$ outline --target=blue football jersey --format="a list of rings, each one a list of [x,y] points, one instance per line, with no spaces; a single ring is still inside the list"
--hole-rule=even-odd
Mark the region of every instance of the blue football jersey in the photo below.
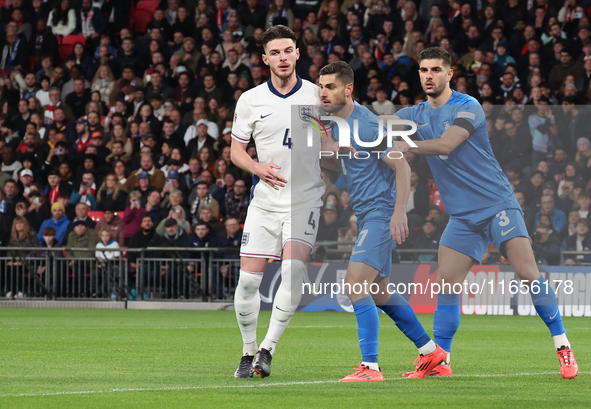
[[[430,155],[427,159],[448,214],[456,215],[490,207],[503,203],[519,207],[510,184],[493,153],[489,139],[484,111],[478,101],[473,97],[453,91],[452,95],[446,104],[434,110],[427,101],[414,106],[402,109],[396,115],[403,119],[417,123],[417,134],[422,141],[438,138],[456,121],[462,123],[464,127],[472,127],[473,131],[468,139],[462,143],[448,155]]]
[[[358,218],[362,218],[370,213],[375,215],[391,217],[394,207],[396,198],[395,185],[395,172],[377,155],[378,147],[372,148],[362,147],[357,144],[353,136],[354,128],[354,121],[358,120],[359,139],[363,142],[375,142],[379,134],[385,132],[385,126],[380,130],[378,117],[365,107],[356,103],[353,111],[347,120],[351,133],[350,138],[351,144],[357,151],[359,159],[352,155],[348,157],[342,154],[339,157],[342,171],[346,186],[352,201],[352,206]],[[339,131],[338,126],[334,126],[333,133],[335,140],[339,141]]]

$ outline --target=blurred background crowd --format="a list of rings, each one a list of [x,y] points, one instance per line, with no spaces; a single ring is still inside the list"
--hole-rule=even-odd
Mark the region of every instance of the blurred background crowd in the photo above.
[[[262,61],[261,35],[273,24],[287,24],[296,34],[301,55],[296,70],[301,77],[316,83],[321,67],[336,60],[346,60],[355,70],[355,99],[381,116],[426,100],[418,79],[418,54],[428,46],[441,46],[453,55],[452,89],[477,97],[485,110],[492,149],[506,173],[525,214],[539,261],[554,264],[591,261],[582,256],[562,257],[561,250],[587,250],[591,241],[587,220],[591,201],[591,115],[587,104],[591,103],[591,0],[422,0],[414,1],[355,0],[215,0],[6,0],[0,9],[0,245],[54,247],[239,247],[253,178],[235,166],[229,157],[234,106],[243,92],[268,80],[269,69]],[[412,191],[407,207],[412,236],[399,249],[436,249],[448,217],[424,156],[405,154],[412,169]],[[356,220],[348,193],[339,175],[324,170],[326,189],[318,241],[347,241],[356,239]],[[337,245],[315,249],[314,258],[325,259],[327,250],[349,248]],[[400,256],[413,261],[436,261],[434,254]],[[483,264],[502,261],[486,253]],[[256,148],[252,142],[247,151],[256,160]]]

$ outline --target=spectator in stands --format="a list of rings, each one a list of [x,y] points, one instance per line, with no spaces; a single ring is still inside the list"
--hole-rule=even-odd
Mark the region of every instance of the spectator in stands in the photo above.
[[[170,194],[163,199],[162,204],[163,209],[168,210],[172,209],[172,207],[177,206],[182,207],[185,212],[186,220],[191,221],[192,219],[189,213],[189,210],[185,203],[184,198],[182,191],[178,189],[175,189],[170,192]]]
[[[504,167],[511,166],[517,169],[521,169],[531,163],[531,152],[532,148],[531,143],[531,138],[527,135],[518,133],[518,126],[511,120],[504,123],[505,135],[501,136],[501,141],[503,148],[499,156],[499,162]]]
[[[211,209],[208,207],[203,207],[199,214],[200,216],[198,221],[202,221],[206,223],[209,227],[211,231],[215,233],[216,236],[223,234],[225,230],[224,224],[217,218],[213,217]],[[197,222],[194,221],[193,225],[196,225]]]
[[[90,90],[86,87],[84,78],[80,77],[73,80],[73,91],[66,95],[65,103],[72,109],[72,112],[77,119],[85,115],[85,109],[87,105],[90,101]]]
[[[127,193],[122,185],[119,183],[116,175],[112,173],[106,176],[101,186],[96,195],[97,199],[97,210],[102,211],[107,207],[112,207],[115,211],[120,212],[125,210],[127,202]]]
[[[440,235],[438,231],[438,225],[432,218],[426,218],[424,222],[423,222],[421,234],[413,241],[413,248],[419,250],[428,250],[438,249],[439,245]],[[437,254],[421,254],[415,255],[415,259],[420,262],[432,262],[437,261]]]
[[[18,199],[22,197],[18,190],[16,182],[12,179],[10,179],[5,182],[3,187],[4,193],[5,211],[9,216],[9,217],[13,218],[15,214],[15,206]]]
[[[71,195],[69,204],[74,206],[80,203],[84,203],[88,204],[93,211],[97,209],[97,200],[95,195],[96,189],[93,172],[85,171],[82,176],[82,181],[77,191],[73,191]]]
[[[99,239],[95,232],[87,227],[85,222],[81,220],[74,222],[73,231],[69,234],[68,239],[69,247],[78,248],[78,249],[85,248],[90,251],[80,250],[67,250],[67,258],[70,259],[68,264],[77,280],[84,281],[86,274],[91,274],[91,266],[89,263],[81,262],[77,262],[76,259],[85,258],[90,258],[94,257],[94,250],[99,241]],[[78,287],[74,287],[74,295],[77,296],[87,296],[90,294],[79,294],[80,288]]]
[[[127,179],[124,185],[126,190],[130,190],[137,185],[139,175],[143,172],[147,172],[150,176],[150,185],[156,189],[160,190],[164,187],[165,183],[165,177],[163,172],[154,166],[152,156],[145,154],[141,156],[140,165],[140,169],[132,173]]]
[[[579,218],[576,223],[575,229],[575,233],[564,239],[561,247],[562,251],[588,251],[591,247],[591,236],[589,233],[588,220],[585,218]],[[564,256],[565,264],[575,264],[578,262],[584,262],[586,263],[591,262],[591,256],[578,255],[574,256]]]
[[[157,276],[165,277],[166,282],[169,283],[166,287],[166,294],[167,298],[173,297],[177,298],[177,282],[181,279],[182,271],[186,266],[184,259],[184,255],[177,251],[161,251],[155,250],[153,256],[154,258],[167,259],[173,259],[174,261],[164,263],[160,263],[156,270],[150,272],[153,279]],[[177,220],[173,218],[168,218],[165,223],[165,231],[163,235],[156,234],[149,245],[150,247],[171,248],[169,247],[182,248],[186,248],[188,244],[189,234],[178,225]]]
[[[559,233],[567,224],[567,219],[565,213],[558,209],[554,207],[555,201],[554,196],[550,195],[544,195],[541,199],[541,209],[536,215],[535,224],[539,224],[540,216],[543,214],[549,215],[552,221],[552,225]]]
[[[411,174],[411,182],[409,199],[406,207],[407,215],[415,214],[422,218],[426,217],[429,210],[429,190],[426,184],[421,180],[417,171],[412,169]]]
[[[0,61],[0,70],[6,71],[9,75],[15,70],[19,71],[26,67],[28,62],[28,53],[26,39],[22,38],[19,38],[17,32],[9,29],[6,33],[6,40],[2,48],[2,57]]]
[[[537,224],[534,234],[532,236],[532,247],[538,263],[552,265],[559,265],[561,256],[560,249],[560,244],[557,238],[549,235],[549,227],[544,224]]]
[[[78,14],[77,25],[77,30],[88,40],[86,41],[94,46],[99,45],[99,36],[107,30],[107,19],[102,11],[98,8],[93,6],[92,0],[82,0],[80,13]]]
[[[41,224],[38,235],[38,238],[40,245],[43,239],[42,232],[45,227],[53,227],[56,231],[56,240],[61,243],[64,241],[66,231],[70,222],[65,215],[65,208],[63,204],[57,202],[52,204],[51,211],[52,217]]]
[[[50,208],[50,204],[46,200],[44,195],[39,191],[37,186],[32,186],[30,192],[27,197],[26,213],[25,216],[30,225],[37,231],[39,231],[41,226],[44,221],[50,218],[52,214]]]
[[[527,205],[531,204],[533,200],[541,196],[543,190],[542,186],[544,183],[544,177],[542,172],[535,170],[530,178],[529,182],[526,183],[524,188],[525,202]]]
[[[7,246],[12,247],[37,247],[38,244],[36,236],[36,231],[31,227],[26,219],[21,216],[16,216],[12,224],[11,236]],[[7,263],[9,265],[18,266],[26,264],[26,259],[30,257],[34,257],[36,252],[33,250],[20,251],[14,250],[10,250],[6,255],[14,260]]]
[[[571,210],[568,215],[568,223],[566,227],[561,231],[559,235],[559,239],[562,243],[566,239],[576,233],[576,223],[581,218],[577,210]]]
[[[140,248],[146,248],[154,238],[155,232],[154,224],[151,217],[145,213],[141,218],[141,228],[129,238],[129,248],[135,249]],[[132,273],[137,271],[137,260],[141,254],[137,252],[129,252],[127,256],[128,261],[130,264],[130,270]]]
[[[49,13],[48,20],[48,24],[54,35],[66,36],[72,34],[76,28],[76,17],[74,9],[70,7],[70,0],[57,1],[55,8]]]
[[[141,207],[141,193],[138,191],[132,191],[129,195],[129,205],[125,208],[123,220],[125,225],[124,234],[125,245],[128,245],[128,242],[134,234],[138,232],[141,228],[141,222],[145,213],[146,213],[146,209]]]
[[[91,229],[94,229],[97,223],[88,216],[90,208],[86,203],[77,203],[74,209],[75,213],[74,217],[71,220],[71,222],[68,227],[65,234],[66,240],[70,233],[73,229],[73,222],[80,220],[84,221],[87,227]],[[67,241],[62,244],[67,245]]]
[[[191,230],[191,226],[186,218],[185,210],[180,206],[173,206],[170,210],[166,219],[161,220],[156,229],[156,233],[162,235],[164,234],[166,221],[169,219],[174,218],[179,226],[189,235]]]
[[[183,44],[181,49],[173,54],[179,57],[185,66],[193,72],[197,72],[197,68],[199,63],[202,58],[201,53],[195,49],[195,41],[192,37],[188,37],[183,40]]]
[[[153,223],[157,224],[166,217],[166,212],[161,206],[161,197],[158,191],[154,190],[148,195],[145,206],[146,214],[152,217]]]
[[[44,274],[49,274],[55,276],[53,271],[54,259],[64,258],[61,244],[55,239],[56,232],[53,227],[46,227],[41,231],[43,240],[39,245],[40,249],[36,251],[35,257],[45,259],[40,261],[36,272],[44,282]],[[59,249],[59,251],[50,251],[47,249]],[[59,270],[59,264],[58,266],[58,272]]]
[[[320,220],[318,228],[317,241],[337,241],[338,237],[338,229],[339,225],[337,221],[338,214],[336,206],[332,204],[328,204],[322,208],[322,216]]]
[[[115,174],[117,177],[119,184],[123,186],[125,189],[125,184],[127,180],[128,174],[126,161],[125,163],[122,159],[117,159],[113,164],[113,170]]]
[[[133,188],[131,192],[136,191],[140,193],[142,198],[142,203],[145,203],[148,197],[153,191],[158,191],[154,187],[150,185],[150,175],[146,172],[141,172],[138,178],[138,183],[137,187]]]
[[[240,224],[244,224],[250,199],[247,189],[246,183],[243,179],[239,179],[233,183],[233,191],[227,192],[225,196],[225,203],[226,217],[231,217],[237,219]]]
[[[2,164],[1,169],[3,173],[11,173],[11,178],[17,180],[18,180],[18,173],[23,167],[22,163],[16,159],[13,147],[9,145],[5,145],[2,149]]]
[[[187,145],[187,155],[191,157],[194,156],[198,156],[201,161],[202,166],[211,166],[208,164],[204,164],[201,158],[202,149],[206,148],[213,149],[215,139],[208,135],[208,130],[207,123],[204,118],[197,121],[194,127],[189,127],[185,136],[185,142],[187,139],[187,134],[191,134],[195,128],[197,134],[194,136],[189,136],[190,139]]]
[[[95,233],[97,233],[104,229],[110,230],[120,246],[124,246],[124,241],[125,225],[121,216],[115,214],[114,207],[110,206],[105,206],[103,213],[103,219],[98,222],[95,228]]]
[[[229,217],[224,220],[225,232],[214,238],[212,246],[223,248],[240,248],[242,237],[242,230],[237,219]],[[220,274],[227,279],[235,278],[237,281],[239,273],[239,264],[234,262],[235,263],[225,264],[220,266]],[[217,258],[235,259],[238,253],[236,252],[228,252],[224,253],[216,253]],[[218,290],[214,289],[213,291],[217,294],[218,298],[222,298],[221,289],[219,285]],[[216,287],[217,280],[214,280],[214,287]]]
[[[163,206],[167,207],[170,200],[170,196],[173,191],[177,191],[184,196],[188,196],[189,192],[182,184],[179,174],[177,170],[169,170],[168,172],[166,185],[165,186],[161,193],[162,197]]]
[[[587,219],[589,215],[589,212],[591,204],[591,193],[588,191],[582,191],[579,195],[577,200],[578,206],[578,211],[581,218],[583,218]]]
[[[108,64],[104,64],[99,67],[94,76],[91,87],[91,91],[97,91],[100,93],[101,99],[104,103],[109,103],[109,97],[112,91],[115,84],[115,80],[110,68]]]
[[[196,184],[196,196],[197,196],[191,205],[190,212],[193,216],[193,224],[197,223],[196,222],[197,215],[201,214],[201,210],[205,207],[209,208],[212,212],[212,216],[217,218],[219,215],[219,206],[218,202],[214,199],[212,195],[208,190],[208,184],[203,181]]]
[[[192,248],[203,248],[210,247],[213,239],[217,236],[215,234],[204,221],[200,220],[194,227],[194,233],[190,236],[188,246]],[[198,255],[200,253],[192,253],[193,258],[199,258]]]
[[[121,285],[117,285],[119,278],[119,259],[122,253],[113,250],[121,248],[115,239],[111,230],[105,228],[100,230],[98,234],[99,241],[96,246],[95,257],[97,261],[96,268],[91,274],[91,290],[93,298],[102,297],[108,290],[109,283],[112,288],[112,293],[111,298],[116,299],[121,296],[118,291]]]

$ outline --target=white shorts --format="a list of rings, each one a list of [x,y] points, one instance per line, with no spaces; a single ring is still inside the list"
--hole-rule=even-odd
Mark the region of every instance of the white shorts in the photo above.
[[[285,212],[273,212],[251,205],[248,209],[241,244],[240,256],[280,260],[283,247],[287,241],[296,241],[307,245],[313,249],[315,243],[320,215],[320,206],[302,206],[298,209]]]

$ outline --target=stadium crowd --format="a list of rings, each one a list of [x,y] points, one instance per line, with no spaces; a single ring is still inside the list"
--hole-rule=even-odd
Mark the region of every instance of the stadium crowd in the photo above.
[[[492,148],[508,177],[523,208],[538,256],[549,264],[560,264],[561,250],[587,250],[591,244],[588,222],[591,181],[591,113],[591,0],[471,0],[386,1],[382,0],[270,0],[139,0],[6,0],[0,10],[0,148],[2,156],[0,178],[0,245],[47,248],[64,246],[93,249],[115,249],[123,247],[239,247],[253,178],[231,163],[230,148],[234,105],[243,92],[268,80],[269,71],[262,61],[261,35],[272,24],[287,24],[297,35],[301,56],[296,70],[302,78],[317,82],[319,69],[331,61],[346,60],[355,70],[355,98],[381,116],[425,100],[418,77],[418,54],[426,47],[441,46],[453,54],[453,90],[475,96],[485,109]],[[405,156],[412,168],[412,191],[407,207],[412,237],[399,248],[436,249],[447,217],[425,159],[408,152]],[[356,240],[356,220],[347,191],[338,175],[325,170],[322,175],[327,185],[317,241]],[[10,251],[8,257],[34,256],[35,252]],[[416,261],[435,261],[435,255],[420,255]],[[132,273],[138,261],[132,253],[128,257]],[[488,252],[482,263],[498,262]],[[247,150],[256,159],[254,143]],[[68,257],[88,255],[71,251]],[[159,257],[172,257],[164,251]]]

